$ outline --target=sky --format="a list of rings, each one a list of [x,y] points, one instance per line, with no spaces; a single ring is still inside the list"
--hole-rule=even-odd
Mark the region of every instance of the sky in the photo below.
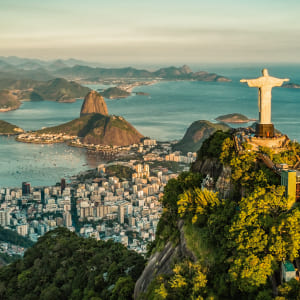
[[[45,59],[74,58],[97,62],[122,64],[139,63],[177,63],[224,63],[241,62],[246,63],[259,62],[300,63],[300,0],[211,0],[207,1],[199,0],[85,0],[0,0],[0,56],[18,56]]]

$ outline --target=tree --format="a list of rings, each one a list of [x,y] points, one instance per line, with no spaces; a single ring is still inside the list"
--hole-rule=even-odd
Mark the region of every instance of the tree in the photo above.
[[[115,286],[112,292],[112,296],[111,299],[114,300],[130,300],[133,298],[133,294],[135,283],[132,279],[131,277],[120,277],[117,281]]]
[[[178,212],[181,217],[183,217],[188,214],[192,217],[192,223],[200,222],[201,224],[205,223],[207,219],[207,215],[211,213],[214,208],[220,204],[220,200],[218,198],[217,193],[215,193],[206,189],[202,189],[198,187],[187,190],[179,196],[178,205]]]
[[[299,226],[300,218],[300,212],[298,208],[289,210],[287,198],[283,197],[284,191],[284,187],[273,187],[269,189],[258,188],[249,196],[241,200],[239,204],[239,212],[235,217],[227,237],[229,241],[228,246],[232,252],[232,261],[229,271],[232,281],[236,283],[242,291],[251,291],[255,290],[260,286],[266,284],[268,277],[272,275],[275,270],[279,268],[279,262],[287,258],[292,259],[298,256],[298,252],[300,248],[300,230]]]

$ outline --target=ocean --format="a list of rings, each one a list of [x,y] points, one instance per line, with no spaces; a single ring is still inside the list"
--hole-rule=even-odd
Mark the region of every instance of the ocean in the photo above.
[[[200,120],[208,120],[212,122],[220,115],[232,113],[241,113],[250,118],[258,118],[257,90],[239,82],[241,78],[255,78],[260,76],[261,66],[210,66],[193,66],[193,70],[206,70],[231,78],[233,82],[198,82],[184,81],[162,82],[148,86],[139,86],[133,90],[149,93],[149,96],[134,95],[125,99],[111,100],[106,101],[110,114],[120,115],[135,126],[142,134],[161,141],[176,140],[182,138],[186,130],[193,121]],[[71,148],[63,144],[45,145],[25,144],[16,142],[13,137],[0,137],[0,187],[10,187],[21,186],[22,181],[29,181],[34,186],[51,185],[56,183],[63,177],[67,178],[89,168],[93,168],[101,161],[89,156],[84,149]],[[0,119],[13,123],[27,130],[34,130],[44,127],[54,126],[71,120],[79,116],[82,100],[78,100],[74,103],[59,103],[47,101],[37,102],[24,102],[20,109],[1,114]],[[272,121],[277,129],[287,134],[291,139],[300,141],[300,89],[274,88],[272,92]],[[268,66],[270,75],[282,78],[290,78],[292,83],[300,83],[300,66],[282,66]],[[92,88],[100,88],[104,86],[93,85]]]

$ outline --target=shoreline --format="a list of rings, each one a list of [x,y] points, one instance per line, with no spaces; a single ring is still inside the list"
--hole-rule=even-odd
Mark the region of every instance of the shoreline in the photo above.
[[[216,118],[216,121],[224,123],[235,124],[245,124],[251,122],[255,122],[259,120],[255,119],[241,120],[227,121],[229,120],[217,120]]]
[[[3,112],[7,112],[19,109],[21,105],[20,103],[20,105],[16,107],[4,108],[0,108],[0,113]]]

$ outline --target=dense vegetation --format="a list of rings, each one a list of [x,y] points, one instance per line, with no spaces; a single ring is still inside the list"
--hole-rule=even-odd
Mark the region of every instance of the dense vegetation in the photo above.
[[[202,120],[194,121],[187,130],[184,136],[178,143],[173,146],[173,149],[181,151],[184,153],[191,152],[195,152],[199,150],[205,140],[211,136],[214,132],[219,131],[227,131],[231,128],[225,124],[217,123],[212,123],[208,121]]]
[[[101,114],[90,114],[81,117],[77,119],[71,121],[57,126],[47,128],[37,131],[37,133],[50,133],[57,134],[62,133],[82,137],[89,135],[94,136],[99,136],[103,135],[107,127],[116,127],[129,132],[134,133],[134,128],[127,122],[123,118],[119,117],[111,116],[105,116]]]
[[[16,232],[12,230],[3,228],[4,227],[0,226],[0,241],[6,242],[9,243],[23,247],[27,248],[32,246],[34,243],[30,240],[27,238],[20,235]]]
[[[144,259],[138,254],[132,251],[127,250],[123,245],[112,241],[105,242],[82,238],[64,228],[58,228],[47,233],[39,239],[37,243],[25,253],[24,258],[0,269],[0,299],[52,299],[87,299],[132,299],[134,283],[139,276],[144,266]]]
[[[181,174],[177,180],[170,180],[167,185],[163,199],[164,212],[158,225],[156,239],[148,250],[152,252],[162,250],[167,241],[171,240],[175,245],[180,238],[177,224],[179,220],[184,220],[184,233],[187,245],[197,258],[195,263],[188,257],[174,262],[172,274],[163,274],[156,277],[149,287],[142,299],[275,299],[279,300],[288,299],[300,299],[300,284],[294,279],[286,283],[280,283],[280,269],[281,261],[299,259],[300,253],[300,210],[299,205],[291,203],[284,196],[284,187],[280,186],[276,175],[269,170],[263,167],[257,158],[257,154],[246,149],[241,155],[236,154],[233,147],[233,141],[228,133],[217,132],[204,143],[198,154],[198,159],[217,158],[220,163],[231,166],[231,181],[235,190],[230,199],[221,199],[216,192],[201,189],[200,184],[201,175],[190,172]]]
[[[19,255],[9,255],[6,253],[0,253],[0,267],[3,267],[1,266],[6,265],[21,258],[21,256]]]
[[[103,97],[110,99],[126,98],[127,97],[131,95],[131,93],[117,87],[111,87],[107,89],[106,89],[100,93]]]
[[[296,142],[290,142],[287,146],[287,150],[275,154],[272,150],[272,149],[265,147],[261,147],[261,152],[266,154],[272,159],[274,163],[285,163],[289,165],[290,167],[294,167],[300,159],[300,144]]]
[[[65,101],[72,100],[76,98],[82,98],[91,90],[87,87],[82,86],[74,81],[68,81],[64,79],[60,78],[56,78],[56,79],[48,81],[47,82],[38,84],[34,89],[35,93],[41,96],[41,98],[45,100],[58,101]]]
[[[2,120],[0,120],[0,135],[5,135],[16,134],[21,131],[23,130],[21,129],[15,125],[12,124]]]
[[[16,98],[20,100],[26,99],[27,100],[39,100],[62,101],[66,101],[72,99],[83,97],[91,90],[87,87],[82,86],[75,82],[66,80],[61,78],[57,78],[45,82],[25,79],[21,80],[16,80],[8,79],[0,80],[0,87],[12,90],[21,90],[22,92],[18,94]]]
[[[106,174],[109,176],[115,176],[121,179],[131,180],[132,179],[132,175],[134,172],[135,171],[131,168],[126,166],[118,165],[111,165],[106,167]]]
[[[83,143],[94,144],[100,144],[112,146],[116,145],[119,146],[124,146],[136,143],[138,143],[143,136],[128,122],[120,116],[107,116],[97,113],[84,115],[81,117],[66,123],[56,126],[43,129],[37,131],[37,134],[64,134],[81,137]]]

